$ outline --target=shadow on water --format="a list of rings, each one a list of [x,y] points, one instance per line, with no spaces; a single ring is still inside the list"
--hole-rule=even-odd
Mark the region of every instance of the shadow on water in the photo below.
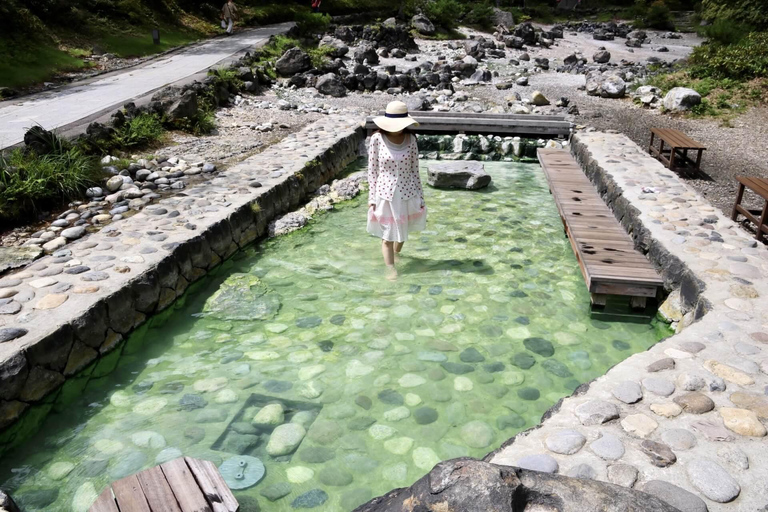
[[[494,269],[483,260],[434,259],[419,258],[411,256],[407,256],[402,259],[406,262],[400,265],[399,270],[400,274],[414,274],[425,273],[449,270],[455,270],[467,274],[471,273],[473,274],[490,275],[494,274]]]

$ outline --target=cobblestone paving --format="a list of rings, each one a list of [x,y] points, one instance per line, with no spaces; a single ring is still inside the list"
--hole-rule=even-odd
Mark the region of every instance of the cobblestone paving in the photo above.
[[[245,244],[264,234],[271,216],[298,204],[303,195],[315,190],[356,156],[360,118],[328,117],[317,122],[206,183],[149,205],[136,215],[111,224],[103,229],[37,261],[23,271],[0,278],[0,430],[14,422],[29,404],[38,402],[99,356],[108,353],[134,328],[155,312],[163,310],[185,291],[188,285]],[[0,447],[10,439],[5,436],[0,439]]]
[[[573,149],[611,201],[627,210],[622,222],[632,224],[667,280],[683,284],[663,308],[678,321],[678,334],[622,362],[591,384],[588,390],[567,399],[539,427],[520,434],[489,458],[491,462],[612,482],[654,494],[683,511],[761,510],[768,502],[768,451],[765,438],[768,416],[768,318],[758,290],[768,290],[768,251],[624,135],[588,132],[574,137]],[[700,320],[693,319],[708,310]]]

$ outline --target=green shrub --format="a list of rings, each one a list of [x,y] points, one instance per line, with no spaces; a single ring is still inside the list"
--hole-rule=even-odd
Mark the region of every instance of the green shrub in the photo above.
[[[297,24],[298,33],[304,36],[309,35],[323,33],[327,30],[331,22],[331,17],[327,14],[311,13],[313,12],[301,10],[295,13],[293,19]]]
[[[642,26],[662,30],[674,30],[674,23],[673,23],[671,11],[663,0],[656,0],[649,6],[647,11],[641,19],[642,21]]]
[[[768,77],[768,32],[757,32],[749,34],[736,44],[726,45],[715,43],[695,47],[689,59],[691,75],[696,78],[707,78],[741,80],[748,80],[754,78]]]
[[[483,28],[491,28],[493,25],[493,17],[494,13],[491,4],[488,2],[479,2],[467,13],[464,19],[464,22],[470,25],[477,26]]]
[[[66,145],[62,143],[60,152],[40,155],[35,152],[18,149],[4,155],[0,155],[0,225],[8,226],[23,220],[46,209],[59,206],[71,200],[78,198],[87,187],[95,184],[101,176],[101,170],[96,157],[87,155],[79,148]]]
[[[729,20],[738,23],[756,26],[759,29],[768,29],[768,3],[764,0],[703,0],[700,14],[703,19],[708,20]]]
[[[160,119],[155,114],[141,114],[128,121],[121,127],[116,130],[112,143],[116,149],[132,149],[141,147],[145,147],[159,140],[165,132],[165,130]]]
[[[328,60],[328,55],[334,51],[334,48],[328,47],[318,47],[316,48],[309,48],[306,50],[309,55],[312,62],[313,67],[319,68],[323,66]]]
[[[459,19],[463,13],[463,6],[456,0],[435,0],[427,3],[424,7],[424,13],[435,25],[440,26],[446,29],[455,29],[458,25]]]
[[[701,28],[700,33],[709,39],[713,42],[726,45],[739,43],[748,33],[752,32],[753,28],[747,25],[743,25],[726,19],[719,19],[710,25]]]

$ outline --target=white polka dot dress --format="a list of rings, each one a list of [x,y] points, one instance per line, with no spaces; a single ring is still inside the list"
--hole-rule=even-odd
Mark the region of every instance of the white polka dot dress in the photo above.
[[[422,185],[419,176],[418,149],[415,136],[408,133],[401,144],[395,144],[379,132],[371,136],[368,159],[369,205],[373,204],[374,208],[368,210],[367,230],[371,235],[393,242],[406,242],[410,231],[420,231],[425,229],[427,213],[424,202]]]

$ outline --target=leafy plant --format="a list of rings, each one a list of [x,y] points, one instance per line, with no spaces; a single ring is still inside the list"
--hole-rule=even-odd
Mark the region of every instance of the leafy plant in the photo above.
[[[159,118],[153,114],[141,114],[128,121],[116,131],[112,144],[117,148],[124,149],[131,149],[139,147],[144,147],[159,140],[165,132],[165,130]]]
[[[493,23],[493,17],[494,13],[491,5],[488,1],[476,3],[474,7],[467,13],[464,19],[464,22],[470,25],[476,26],[487,29],[492,27]]]
[[[59,151],[41,155],[34,151],[14,150],[8,154],[0,155],[0,225],[8,226],[29,216],[79,197],[84,189],[96,183],[102,174],[97,158],[86,154],[81,149],[62,142]]]
[[[701,28],[700,33],[709,39],[713,42],[726,45],[739,43],[746,35],[752,31],[752,26],[744,25],[725,19],[719,19],[710,25],[705,26]]]
[[[768,32],[755,32],[749,34],[736,44],[725,45],[717,43],[695,47],[689,59],[691,66],[691,76],[698,78],[704,78],[708,77],[719,79],[727,78],[737,80],[748,80],[753,78],[768,77]]]
[[[455,29],[458,25],[458,21],[464,11],[463,6],[456,0],[435,0],[427,3],[424,7],[424,13],[433,23],[446,29]]]

